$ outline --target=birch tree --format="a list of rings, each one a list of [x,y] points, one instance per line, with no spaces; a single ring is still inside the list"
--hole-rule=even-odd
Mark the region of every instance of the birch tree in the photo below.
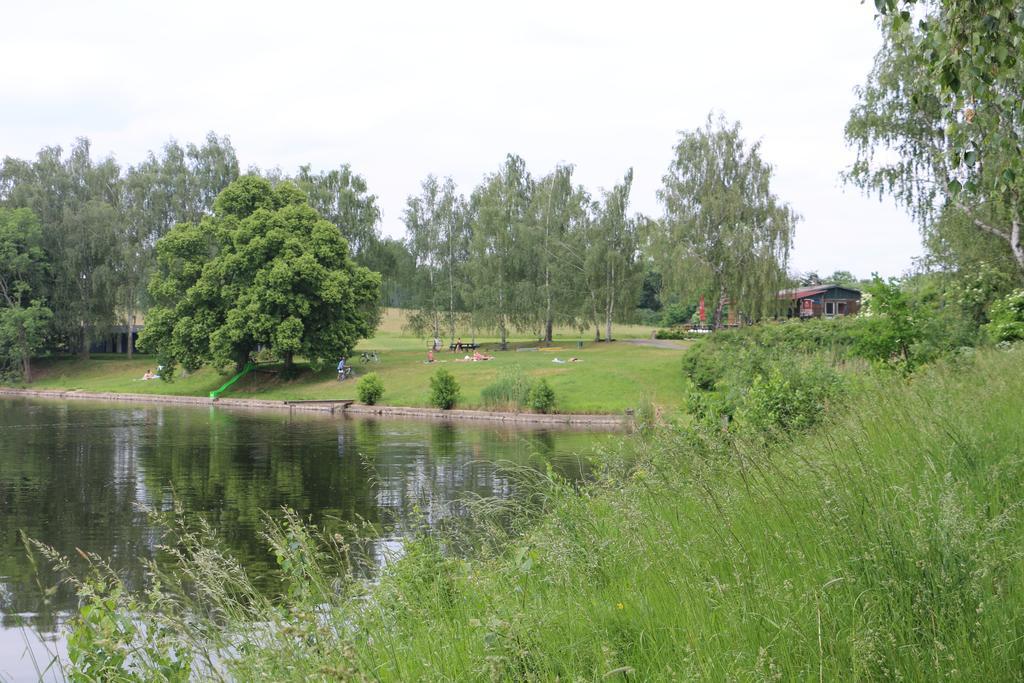
[[[409,248],[416,261],[418,273],[418,290],[414,305],[417,312],[410,317],[410,327],[421,333],[429,331],[435,339],[441,337],[443,328],[450,340],[454,339],[457,319],[462,308],[463,279],[469,239],[464,198],[458,194],[453,180],[449,178],[441,183],[432,175],[423,181],[420,195],[408,198],[404,219]]]
[[[574,258],[570,238],[571,227],[574,217],[574,209],[578,209],[572,179],[573,169],[572,165],[561,165],[538,182],[532,196],[532,229],[534,233],[534,282],[537,295],[534,305],[539,311],[538,317],[542,327],[542,339],[551,343],[555,322],[573,322],[575,309],[575,296],[580,288],[578,284],[579,278],[573,266]]]
[[[46,256],[42,246],[42,235],[37,218],[29,209],[8,209],[0,207],[0,375],[4,374],[5,366],[16,366],[24,382],[31,382],[31,358],[43,348],[52,313],[42,300],[46,267]]]
[[[323,217],[336,225],[349,244],[353,255],[360,263],[364,253],[379,241],[378,226],[380,214],[376,196],[370,193],[366,180],[352,170],[349,164],[342,164],[339,168],[324,172],[314,173],[308,164],[301,167],[293,182],[308,196],[309,204]]]
[[[786,267],[798,215],[774,194],[771,187],[772,167],[760,157],[760,143],[748,144],[743,140],[739,123],[728,124],[721,116],[716,120],[709,116],[704,128],[682,134],[658,195],[665,209],[663,230],[653,242],[656,247],[655,260],[668,286],[683,300],[693,300],[704,294],[716,301],[713,319],[715,327],[721,326],[725,303],[754,319],[774,310],[775,294],[786,282]]]
[[[927,242],[945,227],[966,224],[980,236],[995,239],[1014,260],[1017,279],[1024,278],[1024,114],[1019,102],[1024,86],[1024,25],[1021,21],[1024,11],[1018,0],[986,0],[972,4],[947,0],[876,0],[884,42],[845,129],[847,139],[858,154],[847,179],[868,191],[891,195],[918,219]],[[962,214],[967,221],[957,220],[955,214]]]
[[[490,176],[474,191],[471,202],[475,217],[472,232],[469,300],[481,322],[497,329],[503,348],[507,343],[508,334],[512,326],[518,326],[528,315],[522,304],[529,297],[521,297],[525,286],[522,274],[525,269],[527,257],[523,248],[529,217],[529,209],[533,183],[522,158],[509,154],[500,171]]]

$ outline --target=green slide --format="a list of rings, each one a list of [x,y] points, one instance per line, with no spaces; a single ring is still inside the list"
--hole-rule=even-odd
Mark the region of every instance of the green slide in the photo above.
[[[210,392],[209,397],[210,399],[214,400],[218,399],[219,395],[226,390],[241,378],[256,367],[256,365],[252,363],[247,363],[241,372],[240,372],[231,378],[219,388]]]

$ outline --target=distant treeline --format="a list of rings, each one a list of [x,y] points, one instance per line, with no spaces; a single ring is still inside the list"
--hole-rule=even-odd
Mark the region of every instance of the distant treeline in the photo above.
[[[410,322],[418,334],[453,337],[457,325],[495,332],[504,340],[511,330],[530,331],[549,340],[555,324],[593,330],[594,339],[612,338],[612,323],[650,317],[665,303],[691,303],[706,294],[717,316],[726,299],[754,316],[783,282],[796,215],[769,192],[771,169],[739,135],[739,126],[709,119],[705,128],[682,135],[659,193],[666,211],[659,220],[629,212],[633,172],[630,168],[612,188],[594,193],[574,182],[572,165],[561,165],[542,177],[530,174],[523,159],[512,154],[466,196],[450,180],[428,176],[405,206],[405,239],[383,238],[377,201],[366,181],[346,164],[322,173],[302,165],[294,175],[249,169],[275,183],[292,182],[307,194],[310,205],[340,229],[356,262],[382,274],[382,304],[414,309]],[[0,339],[10,349],[21,334],[31,352],[88,351],[93,340],[104,338],[113,325],[137,325],[149,304],[146,286],[156,266],[155,245],[176,223],[197,223],[212,212],[216,196],[242,173],[230,139],[210,133],[200,145],[170,142],[138,163],[124,168],[112,158],[93,159],[88,139],[78,139],[69,151],[45,146],[31,161],[7,157],[0,167],[0,202],[6,258],[0,284],[9,321]]]

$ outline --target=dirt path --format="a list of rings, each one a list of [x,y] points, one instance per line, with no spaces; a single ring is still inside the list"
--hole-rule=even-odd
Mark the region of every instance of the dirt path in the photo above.
[[[683,340],[651,339],[625,339],[624,342],[628,344],[668,349],[677,349],[681,350],[689,347],[691,342]]]

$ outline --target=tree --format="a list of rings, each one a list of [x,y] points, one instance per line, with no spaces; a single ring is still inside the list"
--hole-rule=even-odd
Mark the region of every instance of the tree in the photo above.
[[[468,257],[469,229],[464,197],[458,195],[454,182],[449,178],[442,184],[432,175],[422,182],[420,196],[408,198],[404,219],[407,235],[407,243],[417,265],[422,280],[418,284],[413,306],[418,310],[410,319],[411,327],[421,333],[430,331],[433,337],[440,338],[442,323],[450,339],[454,342],[457,314],[462,308],[461,296],[464,289],[464,269]]]
[[[307,203],[305,193],[287,181],[274,187],[266,180],[249,174],[232,183],[216,198],[214,213],[197,224],[179,223],[157,244],[158,268],[149,285],[153,303],[139,345],[155,353],[165,369],[161,376],[170,378],[177,363],[191,371],[208,362],[220,368],[232,364],[239,370],[259,346],[268,347],[291,368],[298,354],[317,364],[350,354],[358,339],[373,335],[379,316],[379,275],[353,263],[347,243],[335,226],[321,218]]]
[[[31,358],[43,349],[52,313],[42,300],[33,296],[34,289],[37,297],[41,290],[46,268],[45,253],[42,247],[42,233],[36,216],[28,209],[0,209],[0,372],[13,361],[20,366],[20,373],[25,382],[31,382]]]
[[[857,150],[858,160],[848,174],[849,180],[867,190],[890,194],[912,210],[926,233],[961,223],[947,214],[960,212],[974,230],[995,238],[1012,255],[1019,278],[1024,277],[1024,247],[1021,230],[1024,219],[1024,114],[1019,101],[1024,85],[1024,60],[1020,56],[1024,38],[1023,9],[1018,0],[984,0],[969,3],[952,0],[876,0],[884,43],[846,127],[847,139]],[[943,212],[948,220],[935,220]]]
[[[177,223],[197,223],[212,212],[214,201],[219,193],[240,175],[236,154],[229,139],[210,132],[201,146],[190,143],[184,147],[172,139],[163,148],[159,157],[151,151],[143,162],[129,168],[124,177],[122,208],[124,228],[119,243],[121,253],[117,272],[118,294],[117,312],[131,335],[134,330],[138,312],[145,304],[145,287],[156,261],[154,250],[155,243]],[[129,341],[128,354],[132,354],[132,345]]]
[[[64,221],[64,235],[68,240],[53,261],[62,272],[67,299],[63,314],[79,324],[80,356],[88,358],[90,344],[98,334],[104,334],[116,318],[117,288],[121,253],[118,245],[120,217],[116,209],[109,204],[98,200],[91,200]]]
[[[718,299],[714,314],[714,326],[720,326],[725,302],[754,318],[764,315],[774,304],[776,291],[786,282],[786,266],[798,215],[771,191],[772,167],[760,158],[760,143],[749,145],[741,138],[739,123],[729,125],[722,117],[716,121],[709,116],[705,128],[684,133],[675,149],[675,156],[664,179],[659,198],[665,207],[664,227],[656,244],[656,260],[668,286],[683,300],[706,294]]]
[[[835,284],[843,286],[854,286],[859,282],[858,278],[849,271],[843,270],[836,270],[825,279],[825,282],[829,284]]]
[[[503,346],[507,343],[510,326],[518,326],[528,314],[529,296],[521,296],[527,286],[523,274],[528,258],[524,246],[533,182],[522,158],[510,154],[499,172],[488,177],[474,192],[471,198],[472,210],[475,218],[472,229],[469,304],[482,322],[497,329]]]
[[[799,276],[798,279],[800,286],[804,287],[811,286],[818,286],[822,284],[822,279],[817,271],[810,271]]]
[[[642,282],[642,267],[638,257],[639,241],[638,235],[640,219],[632,219],[627,215],[633,175],[630,168],[625,175],[622,182],[603,194],[603,201],[595,206],[596,216],[590,224],[591,236],[586,258],[588,279],[591,284],[593,300],[600,305],[600,318],[594,317],[595,328],[599,320],[604,323],[606,341],[613,341],[612,326],[617,304],[634,305]],[[600,340],[599,330],[595,339]]]
[[[543,329],[542,334],[544,341],[551,342],[555,322],[573,322],[578,308],[577,299],[579,277],[572,266],[575,255],[572,250],[571,233],[580,209],[578,191],[572,184],[573,166],[561,165],[536,184],[531,199],[531,219],[528,223],[532,230],[533,272],[535,299],[533,306]]]
[[[309,164],[300,167],[294,182],[308,197],[309,203],[322,217],[335,225],[348,242],[353,257],[363,265],[365,252],[380,239],[377,230],[380,214],[375,195],[369,193],[367,183],[363,177],[353,172],[349,164],[343,164],[337,169],[326,172],[313,173]]]
[[[60,146],[43,148],[32,163],[6,157],[0,172],[5,199],[9,206],[30,208],[40,220],[44,249],[51,265],[49,281],[44,294],[53,313],[53,329],[68,347],[76,348],[87,358],[93,337],[115,320],[116,290],[115,275],[121,267],[118,241],[123,229],[120,211],[121,189],[120,167],[110,158],[95,163],[91,158],[89,141],[83,138],[77,140],[66,158]]]
[[[922,359],[914,347],[922,340],[927,324],[929,313],[924,307],[911,301],[901,287],[901,283],[893,277],[886,283],[874,273],[872,283],[867,286],[867,296],[865,300],[867,327],[857,338],[856,353],[866,358],[884,363],[908,372],[921,363]]]
[[[373,271],[382,274],[382,303],[388,307],[411,308],[418,292],[415,280],[416,272],[416,261],[403,240],[391,238],[383,238],[364,251],[361,257],[361,264]]]

